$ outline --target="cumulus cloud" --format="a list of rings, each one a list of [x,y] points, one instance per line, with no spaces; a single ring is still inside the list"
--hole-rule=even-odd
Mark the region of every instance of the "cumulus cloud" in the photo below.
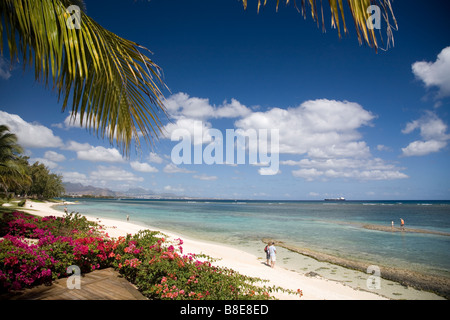
[[[346,178],[362,180],[388,180],[409,178],[408,176],[400,171],[401,169],[392,164],[388,164],[383,160],[379,158],[367,159],[356,159],[343,158],[339,159],[304,159],[297,161],[284,162],[284,164],[293,165],[297,165],[301,168],[293,171],[292,174],[296,177],[304,178],[309,181],[315,180],[320,178],[326,180],[332,178]]]
[[[310,181],[319,179],[324,180],[335,178],[343,178],[363,180],[387,180],[408,178],[399,168],[371,155],[369,146],[362,139],[359,129],[364,126],[371,126],[375,116],[360,105],[354,102],[321,99],[307,101],[295,108],[284,109],[274,108],[264,112],[255,112],[235,122],[236,126],[245,130],[252,129],[279,129],[279,153],[304,156],[303,160],[285,160],[280,162],[281,165],[298,166],[292,172],[293,176]],[[266,170],[262,168],[258,170]]]
[[[164,128],[166,138],[171,138],[174,132],[183,132],[190,135],[192,144],[202,144],[211,142],[212,138],[207,132],[213,125],[207,120],[221,118],[237,118],[251,114],[251,110],[235,99],[231,99],[231,102],[224,101],[222,105],[216,106],[212,105],[207,98],[190,97],[187,93],[178,93],[169,97],[165,103],[166,108],[170,116],[174,121],[166,125]]]
[[[94,147],[88,143],[79,143],[74,141],[70,141],[66,143],[64,148],[68,150],[75,151],[77,154],[77,158],[81,160],[85,160],[95,162],[124,162],[125,160],[117,149],[113,148],[107,148],[99,146]]]
[[[65,160],[66,160],[65,156],[61,154],[54,151],[46,151],[44,155],[44,159],[45,158],[51,161],[57,162],[61,162]]]
[[[165,105],[169,114],[174,118],[178,119],[181,118],[190,118],[200,120],[204,120],[212,118],[238,118],[250,114],[251,110],[235,99],[231,99],[231,103],[224,101],[220,106],[214,106],[210,104],[209,99],[205,98],[191,97],[187,94],[181,92],[170,96],[166,101]]]
[[[150,152],[149,157],[148,155],[148,160],[153,163],[161,164],[163,161],[163,159],[157,154],[153,152]]]
[[[61,172],[64,182],[79,183],[86,185],[92,185],[98,187],[106,187],[111,188],[111,185],[115,183],[119,183],[120,187],[124,187],[128,186],[144,181],[144,178],[137,176],[133,173],[118,167],[112,166],[107,166],[99,165],[96,169],[92,171],[87,174],[74,171]]]
[[[177,193],[184,192],[185,190],[184,188],[180,187],[175,187],[168,185],[164,187],[164,191],[167,192],[173,192]]]
[[[43,164],[48,168],[52,170],[58,167],[58,164],[55,162],[45,158],[41,158],[37,157],[39,158],[30,158],[29,161],[31,163],[39,162],[39,163]]]
[[[357,141],[362,137],[357,130],[364,125],[369,125],[375,117],[368,111],[362,108],[358,103],[322,99],[307,101],[295,108],[284,109],[274,108],[264,112],[255,112],[237,121],[236,126],[244,130],[251,129],[279,129],[279,153],[304,154],[314,157],[321,157],[325,158],[344,154],[353,157],[365,157],[369,155],[369,150],[364,141]]]
[[[183,168],[181,168],[172,163],[170,163],[166,165],[163,170],[166,173],[193,173],[196,171],[191,171],[187,169]]]
[[[211,142],[213,140],[208,130],[212,127],[211,123],[190,118],[183,118],[178,120],[174,123],[170,123],[165,126],[164,130],[167,134],[167,137],[175,140],[184,139],[190,139],[191,143],[195,145],[199,145]]]
[[[38,162],[43,164],[50,169],[56,169],[58,166],[58,162],[62,162],[66,159],[65,156],[54,151],[46,151],[44,155],[44,158],[30,158],[30,163]]]
[[[410,143],[407,147],[403,148],[402,149],[403,155],[406,156],[422,156],[437,152],[443,148],[447,145],[447,142],[443,141],[430,140],[426,141],[415,141]]]
[[[26,148],[55,148],[63,146],[63,143],[60,137],[54,135],[52,130],[42,125],[35,123],[29,123],[24,120],[19,116],[15,114],[11,114],[0,110],[0,123],[7,125],[12,133],[16,134],[19,144]]]
[[[409,122],[401,132],[405,134],[409,134],[418,129],[422,139],[411,142],[407,147],[401,149],[404,156],[421,156],[437,152],[447,146],[447,142],[450,138],[450,135],[446,133],[447,129],[447,125],[433,112],[427,111],[426,114],[419,119]]]
[[[100,146],[92,147],[88,150],[77,151],[77,155],[78,159],[96,162],[125,162],[122,156],[117,149],[113,148],[107,148]]]
[[[61,174],[63,178],[61,179],[65,182],[78,183],[84,184],[88,184],[91,182],[90,181],[86,175],[86,174],[81,173],[74,171],[70,172],[62,172]]]
[[[193,178],[205,181],[214,181],[218,179],[218,177],[216,176],[211,176],[204,174],[200,175],[194,175]]]
[[[208,130],[212,128],[210,120],[217,118],[235,118],[234,126],[236,132],[241,132],[244,136],[248,133],[259,132],[264,129],[268,132],[278,131],[279,137],[278,150],[279,154],[288,154],[302,156],[311,163],[294,163],[299,169],[291,171],[293,175],[307,180],[337,178],[354,178],[364,180],[385,180],[407,178],[405,174],[401,173],[401,169],[374,158],[360,131],[363,126],[373,126],[372,122],[376,116],[355,102],[320,99],[306,101],[296,107],[286,109],[276,108],[271,108],[265,111],[253,111],[234,99],[229,103],[224,102],[221,106],[214,106],[206,99],[191,97],[184,93],[179,93],[169,97],[167,108],[175,121],[166,125],[165,129],[170,134],[177,132],[174,141],[189,136],[192,144],[203,144],[212,142],[213,138]],[[279,174],[281,170],[262,167],[258,169],[259,174]],[[325,168],[324,163],[329,165],[328,159],[342,165],[337,168]],[[164,172],[181,172],[179,168],[174,166],[164,168]],[[248,152],[255,151],[255,146],[248,144]],[[280,163],[286,165],[293,165],[285,162]]]
[[[450,95],[450,47],[446,47],[439,53],[435,62],[429,62],[425,61],[415,62],[412,66],[412,71],[416,77],[424,83],[427,88],[432,87],[437,87],[439,90],[438,96],[439,98]]]
[[[90,173],[90,179],[98,182],[105,185],[109,182],[115,182],[113,181],[130,183],[133,182],[140,182],[144,181],[144,177],[139,177],[130,172],[118,167],[113,166],[107,167],[108,166],[98,165],[97,170]]]
[[[136,171],[150,173],[154,173],[158,172],[158,169],[152,166],[147,163],[143,163],[136,161],[134,161],[130,163],[130,166]]]

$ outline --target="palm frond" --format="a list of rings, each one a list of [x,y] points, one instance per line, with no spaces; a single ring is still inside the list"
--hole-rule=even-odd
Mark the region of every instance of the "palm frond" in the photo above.
[[[390,0],[346,0],[348,10],[349,9],[353,19],[358,40],[360,44],[365,43],[376,50],[380,49],[387,50],[390,46],[394,44],[393,30],[397,30],[398,26],[394,14]],[[331,24],[332,28],[337,28],[339,38],[341,38],[343,33],[348,35],[348,30],[345,17],[343,0],[327,0],[331,11]],[[322,0],[318,5],[316,0],[301,0],[301,12],[295,0],[294,1],[294,6],[306,19],[306,6],[309,5],[312,19],[316,22],[319,27],[320,23],[324,32],[325,30],[325,25]],[[371,18],[372,13],[368,8],[372,5],[377,6],[380,10],[380,18],[383,18],[386,31],[387,41],[385,48],[380,48],[379,41],[377,37],[375,28],[371,24]],[[245,10],[248,4],[246,0],[241,0]],[[258,13],[261,6],[261,0],[258,0],[257,7]],[[278,10],[280,0],[276,0],[276,10]],[[383,39],[380,28],[380,40],[383,41]],[[290,4],[290,0],[286,0],[286,5]],[[263,6],[268,2],[265,0]]]
[[[162,80],[160,67],[149,58],[150,51],[137,43],[124,39],[103,28],[81,10],[79,14],[79,29],[67,23],[77,17],[76,12],[68,12],[67,8],[75,2],[66,0],[1,0],[0,5],[0,53],[3,54],[3,34],[6,34],[11,61],[21,59],[24,65],[34,65],[36,80],[45,82],[46,86],[51,82],[59,97],[63,101],[62,110],[70,109],[72,115],[78,119],[81,125],[87,127],[101,137],[109,139],[112,144],[114,139],[123,152],[129,154],[130,144],[133,140],[140,146],[139,136],[143,136],[145,140],[151,143],[161,132],[160,116],[166,116],[162,90],[166,87]],[[83,2],[79,0],[76,3],[83,8]]]

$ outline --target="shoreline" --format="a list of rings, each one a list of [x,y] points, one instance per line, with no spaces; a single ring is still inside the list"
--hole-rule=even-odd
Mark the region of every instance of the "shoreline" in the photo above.
[[[265,260],[260,260],[257,256],[239,249],[220,244],[195,239],[168,231],[136,224],[130,222],[97,217],[83,214],[88,220],[97,222],[104,227],[104,231],[112,238],[116,238],[120,236],[124,236],[129,233],[133,234],[141,230],[146,229],[158,231],[168,236],[171,240],[179,238],[182,238],[184,242],[183,247],[184,252],[194,253],[198,254],[202,253],[218,260],[212,264],[232,269],[244,275],[255,277],[268,281],[267,286],[277,286],[295,291],[299,289],[303,291],[303,296],[300,298],[296,296],[278,292],[272,294],[279,300],[386,300],[387,298],[373,292],[355,289],[343,283],[326,279],[321,277],[309,277],[294,271],[288,270],[278,265],[273,269],[269,267],[265,264]],[[50,215],[62,217],[65,213],[54,208],[54,206],[64,206],[64,204],[47,203],[39,203],[29,201],[25,206],[19,210],[32,214],[40,216],[48,216]],[[70,206],[70,201],[65,203]]]
[[[383,266],[379,266],[381,277],[384,279],[396,282],[404,286],[409,286],[419,290],[429,291],[438,294],[446,299],[450,299],[450,279],[421,273],[412,271]],[[366,272],[368,265],[369,264],[331,255],[303,248],[296,247],[277,240],[263,238],[261,241],[266,244],[269,241],[275,241],[278,246],[305,256],[307,256],[321,262],[325,262],[340,266],[349,269]]]
[[[444,299],[445,295],[436,294],[437,290],[429,292],[430,288],[425,286],[423,287],[425,291],[418,289],[410,283],[399,280],[385,280],[388,270],[382,269],[383,285],[381,289],[367,289],[366,281],[370,276],[366,271],[367,265],[356,266],[342,258],[337,258],[330,255],[320,255],[310,250],[304,250],[300,252],[299,248],[286,248],[286,244],[280,241],[275,244],[279,247],[280,255],[276,267],[272,269],[266,265],[264,254],[240,246],[218,243],[213,240],[199,240],[195,236],[187,236],[182,233],[155,228],[147,224],[139,224],[113,218],[106,218],[98,216],[83,214],[89,220],[97,222],[104,227],[104,231],[112,238],[124,236],[128,233],[133,234],[141,230],[146,229],[157,231],[166,235],[171,239],[183,238],[184,243],[183,247],[185,252],[205,254],[218,260],[213,264],[232,269],[242,274],[268,280],[267,286],[277,286],[293,290],[302,289],[304,296],[300,299],[307,300],[319,300],[323,299],[334,300],[366,300],[385,299],[430,300]],[[63,216],[64,212],[52,207],[63,207],[64,203],[40,203],[30,202],[21,210],[37,215],[43,216],[48,215]],[[278,299],[284,300],[299,299],[291,295],[277,293],[273,295]],[[289,266],[288,260],[297,262],[296,267]],[[399,274],[407,278],[412,278],[413,274]],[[447,283],[441,286],[448,288]],[[64,202],[68,205],[75,203]],[[330,268],[331,273],[325,270]],[[423,279],[424,283],[429,279]],[[433,283],[437,282],[432,278]]]

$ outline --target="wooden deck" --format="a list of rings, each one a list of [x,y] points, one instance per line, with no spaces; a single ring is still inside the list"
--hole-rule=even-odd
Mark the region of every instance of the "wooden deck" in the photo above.
[[[17,300],[148,300],[134,286],[125,279],[120,277],[117,271],[111,268],[98,270],[85,274],[81,276],[81,284],[80,289],[67,289],[67,278],[58,279],[50,285],[41,285],[30,289],[26,289],[22,292],[17,294],[10,294],[6,296],[0,296],[0,299]]]

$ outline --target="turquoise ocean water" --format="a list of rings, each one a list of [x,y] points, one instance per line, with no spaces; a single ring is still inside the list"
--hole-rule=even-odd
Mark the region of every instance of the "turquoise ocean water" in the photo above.
[[[450,236],[420,233],[383,232],[362,228],[363,224],[373,224],[391,227],[392,220],[398,228],[400,224],[400,218],[404,218],[406,227],[450,233],[450,201],[351,201],[337,202],[315,201],[243,201],[221,200],[143,200],[139,199],[105,200],[79,199],[76,205],[70,205],[70,211],[76,211],[84,214],[123,220],[129,215],[131,222],[161,229],[204,240],[240,247],[262,247],[261,238],[273,238],[291,245],[367,263],[404,269],[450,278]]]

